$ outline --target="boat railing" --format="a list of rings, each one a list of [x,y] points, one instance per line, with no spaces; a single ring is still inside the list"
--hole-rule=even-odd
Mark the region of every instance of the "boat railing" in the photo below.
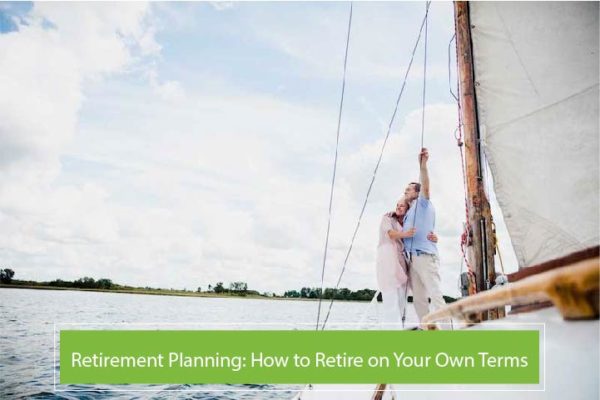
[[[477,314],[491,309],[509,305],[513,306],[524,305],[536,302],[551,301],[560,312],[564,319],[570,320],[589,319],[597,319],[599,315],[600,257],[594,258],[582,261],[525,278],[498,288],[467,297],[426,315],[421,323],[429,329],[437,329],[436,321],[445,320],[449,318],[458,318],[463,320],[467,323],[477,323]]]

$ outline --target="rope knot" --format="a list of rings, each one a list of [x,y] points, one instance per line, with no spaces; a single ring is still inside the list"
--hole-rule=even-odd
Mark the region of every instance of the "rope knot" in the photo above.
[[[470,235],[467,229],[465,229],[461,235],[461,245],[464,246],[468,246],[470,242]]]

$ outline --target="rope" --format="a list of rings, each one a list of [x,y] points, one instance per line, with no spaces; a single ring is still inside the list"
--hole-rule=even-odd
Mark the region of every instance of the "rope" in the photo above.
[[[339,142],[340,130],[345,88],[348,53],[350,38],[353,6],[351,1],[350,8],[344,61],[342,85],[337,124],[335,153],[332,179],[331,184],[329,203],[328,220],[325,244],[322,267],[320,292],[319,293],[318,311],[316,325],[316,331],[319,327],[322,300],[323,296],[324,276],[326,263],[331,222],[332,208],[333,199],[337,165]]]
[[[406,307],[408,295],[408,289],[410,278],[409,278],[406,283],[404,290],[404,300],[403,311],[401,321],[402,319],[402,328],[406,327],[405,326],[406,314]],[[407,276],[410,277],[410,262],[407,262]],[[413,297],[413,303],[414,301],[414,295]]]
[[[427,46],[428,40],[427,42],[428,36],[428,17],[425,20],[425,27],[424,50],[424,57],[423,80],[422,103],[422,107],[421,140],[421,150],[424,146],[424,139],[425,117],[426,93],[426,87],[427,65]],[[428,7],[426,4],[426,14],[428,11]]]
[[[484,184],[484,189],[485,193],[488,197],[489,199],[490,195],[489,186],[490,185],[489,168],[487,157],[485,151],[482,151],[481,152],[483,160],[484,178],[485,186]],[[483,142],[483,149],[485,150],[485,142]]]
[[[467,185],[466,176],[464,152],[463,150],[464,146],[462,129],[463,125],[462,120],[462,109],[459,99],[454,95],[450,85],[450,92],[457,101],[458,119],[459,124],[454,133],[459,149],[461,160],[461,166],[463,178],[464,203],[465,207],[465,221],[463,232],[461,236],[460,246],[463,259],[467,268],[467,272],[470,283],[469,291],[471,295],[476,293],[475,273],[467,258],[465,249],[468,244],[470,226],[470,222],[468,210]],[[460,86],[458,80],[459,78],[457,73],[457,90],[460,97]],[[456,45],[455,47],[457,63],[458,65],[458,49]],[[452,38],[450,42],[452,44]]]
[[[461,165],[463,177],[463,184],[465,196],[464,198],[465,210],[465,218],[466,220],[460,242],[461,253],[467,267],[467,273],[470,281],[469,292],[471,295],[476,293],[477,291],[475,280],[475,274],[472,267],[469,262],[465,250],[468,245],[469,238],[470,222],[468,210],[467,185],[466,178],[465,161],[463,147],[464,143],[462,139],[462,110],[459,102],[457,102],[458,108],[459,125],[455,131],[455,135],[461,158]],[[458,137],[456,134],[457,131]]]
[[[422,35],[423,29],[427,21],[429,6],[431,1],[426,2],[426,12],[420,27],[417,39],[413,48],[410,60],[404,76],[404,79],[398,96],[396,101],[395,108],[389,123],[387,131],[373,174],[371,181],[366,194],[365,198],[348,250],[338,279],[336,285],[335,290],[337,290],[341,281],[347,265],[347,262],[351,253],[356,236],[359,229],[362,218],[376,177],[388,139],[390,135],[392,126],[396,116],[400,100],[401,100],[406,84],[408,75],[411,69],[415,54]],[[321,329],[324,330],[332,309],[334,299],[332,298],[325,318]]]
[[[426,86],[427,66],[428,20],[428,14],[429,2],[426,6],[425,28],[424,47],[423,89],[422,92],[422,108],[421,131],[421,151],[424,147],[425,114],[426,96]],[[406,316],[406,308],[408,293],[408,283],[405,288],[405,298],[402,319],[402,327],[404,328]],[[415,205],[415,211],[413,215],[413,221],[412,226],[414,229],[419,202],[418,199],[419,193]],[[409,254],[412,262],[412,252],[414,241],[414,235],[411,241],[411,245],[409,250]],[[411,263],[407,263],[407,273],[409,273]],[[421,157],[419,157],[419,169],[421,166]],[[421,186],[421,176],[419,176],[419,183]]]
[[[427,59],[427,42],[428,24],[427,20],[428,4],[427,6],[426,12],[425,29],[424,52],[424,70],[423,79],[422,102],[422,108],[421,131],[421,151],[424,147],[424,140],[425,118],[426,91],[426,81]],[[415,223],[418,210],[418,196],[415,206],[415,211],[413,215],[413,228]],[[411,254],[414,242],[414,240],[411,240],[411,246],[409,250],[409,254]],[[421,164],[421,157],[419,157],[419,169]],[[421,176],[419,176],[419,184],[421,184]]]
[[[506,275],[504,267],[503,262],[500,251],[499,241],[496,234],[496,228],[495,223],[492,222],[492,224],[494,235],[494,245],[496,250],[498,254],[499,259],[502,272],[503,275]]]
[[[464,262],[464,258],[461,258],[461,261],[459,274],[457,282],[459,291],[461,294],[462,296],[462,283],[461,276],[463,272]]]
[[[452,90],[451,79],[451,45],[453,41],[454,41],[456,37],[456,33],[455,33],[449,42],[448,47],[448,78],[449,88],[450,92],[454,99],[458,102],[459,100]]]
[[[500,248],[498,243],[496,243],[496,249],[498,253],[500,263],[503,276],[504,275],[506,275],[500,251]]]

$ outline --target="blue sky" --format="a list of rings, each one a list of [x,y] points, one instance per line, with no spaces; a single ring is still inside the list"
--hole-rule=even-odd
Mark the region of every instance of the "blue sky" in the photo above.
[[[82,3],[0,4],[0,89],[10,95],[0,101],[0,145],[8,156],[0,165],[1,260],[17,271],[17,279],[75,279],[82,276],[107,277],[124,284],[195,289],[220,281],[246,281],[252,289],[276,292],[318,284],[325,233],[349,4],[342,2],[194,3]],[[330,252],[325,283],[330,286],[336,281],[379,152],[425,8],[424,2],[354,3]],[[460,257],[458,242],[464,213],[459,154],[455,144],[456,106],[448,88],[448,44],[453,34],[453,14],[450,2],[434,2],[430,10],[425,144],[431,151],[432,198],[437,208],[444,292],[456,296]],[[374,261],[380,215],[392,208],[407,182],[417,179],[416,155],[420,145],[421,99],[423,64],[422,45],[416,57],[376,182],[342,286],[353,288],[375,287]],[[508,270],[517,269],[507,236],[500,240]]]

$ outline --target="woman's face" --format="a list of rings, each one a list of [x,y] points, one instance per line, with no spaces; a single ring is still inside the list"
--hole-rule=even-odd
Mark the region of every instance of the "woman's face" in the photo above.
[[[408,209],[408,204],[403,200],[405,199],[400,199],[397,204],[396,209],[396,214],[400,217],[404,217]]]

